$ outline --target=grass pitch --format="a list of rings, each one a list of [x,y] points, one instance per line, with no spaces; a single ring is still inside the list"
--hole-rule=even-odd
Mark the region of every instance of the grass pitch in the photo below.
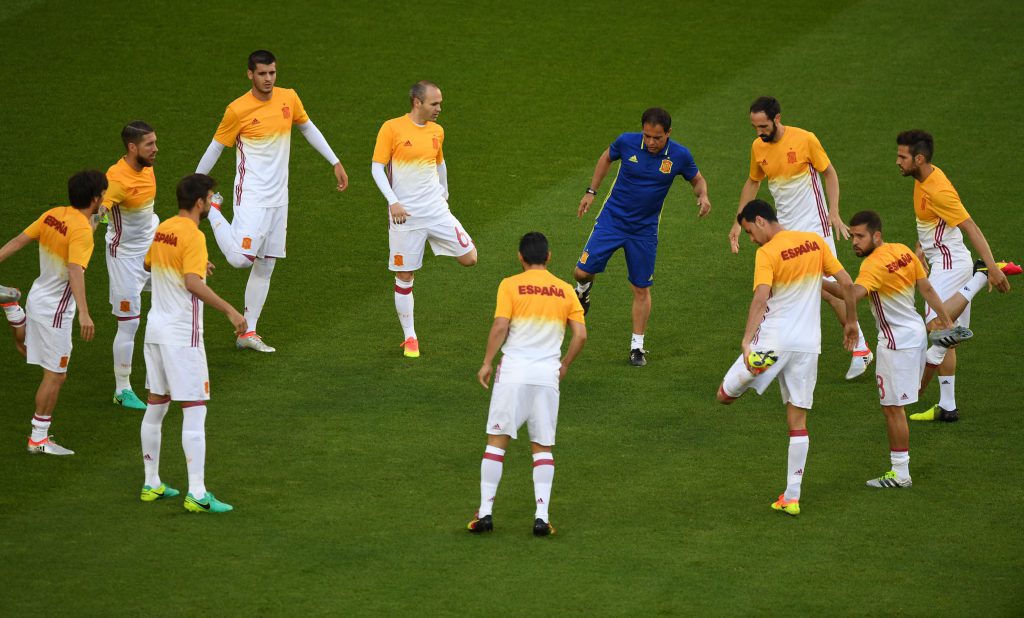
[[[79,453],[70,458],[28,458],[23,450],[39,374],[1,344],[0,614],[49,608],[75,614],[219,612],[233,615],[352,614],[842,614],[1013,615],[1024,611],[1022,443],[1019,361],[1024,280],[1008,296],[976,298],[972,325],[978,336],[962,350],[957,393],[964,420],[953,426],[911,426],[913,490],[879,493],[862,485],[888,467],[884,424],[870,376],[847,384],[839,327],[827,312],[801,517],[792,520],[767,508],[784,484],[786,430],[777,388],[722,409],[713,393],[736,353],[750,296],[753,246],[731,256],[726,239],[754,137],[745,112],[752,98],[769,92],[783,101],[783,122],[815,131],[839,172],[844,216],[866,207],[882,213],[887,239],[913,244],[912,183],[895,172],[895,133],[918,126],[934,132],[937,164],[948,174],[999,258],[1024,259],[1015,175],[1019,147],[1024,9],[1015,3],[804,2],[745,8],[720,1],[662,5],[443,2],[404,6],[365,2],[242,8],[191,2],[150,4],[135,13],[113,3],[10,2],[0,9],[4,123],[0,138],[0,239],[7,241],[50,204],[65,201],[65,180],[77,168],[106,169],[122,152],[117,133],[130,119],[143,118],[158,128],[158,213],[173,215],[175,181],[195,168],[227,103],[246,90],[244,57],[262,46],[279,55],[280,86],[293,87],[350,172],[351,190],[338,196],[329,168],[297,133],[293,136],[289,257],[278,266],[259,330],[280,350],[271,356],[235,352],[225,318],[208,310],[206,340],[214,392],[208,419],[208,486],[237,510],[223,517],[188,516],[178,502],[140,504],[139,415],[112,407],[111,337],[101,237],[86,279],[98,336],[90,345],[77,340],[70,374],[55,415],[54,433]],[[648,368],[627,365],[630,296],[621,257],[596,282],[588,346],[564,383],[552,511],[557,537],[533,539],[530,463],[525,443],[510,448],[491,535],[474,538],[462,530],[478,500],[478,474],[488,396],[475,382],[499,280],[516,271],[516,240],[532,228],[550,236],[555,273],[567,279],[592,225],[573,216],[600,151],[653,104],[673,112],[674,138],[691,148],[709,184],[713,213],[699,222],[686,183],[672,189],[663,216]],[[429,258],[416,280],[417,327],[424,356],[414,363],[402,358],[386,260],[385,206],[368,174],[379,123],[405,112],[407,86],[424,77],[442,84],[452,207],[480,248],[477,268]],[[177,487],[186,488],[176,409],[165,422],[162,476]],[[217,291],[240,306],[246,275],[227,267],[208,233]],[[0,282],[27,289],[37,272],[34,248],[0,265]],[[234,154],[227,152],[212,174],[229,188]],[[853,274],[859,262],[844,243],[838,256]],[[142,392],[144,369],[139,346],[133,383]],[[869,312],[862,306],[861,322],[873,336]]]

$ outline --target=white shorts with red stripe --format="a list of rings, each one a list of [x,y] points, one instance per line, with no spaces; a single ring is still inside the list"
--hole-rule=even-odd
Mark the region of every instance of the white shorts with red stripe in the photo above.
[[[542,446],[554,446],[559,405],[559,391],[557,387],[528,384],[495,382],[493,385],[486,432],[491,435],[506,435],[516,440],[518,430],[525,422],[531,441]]]
[[[141,295],[143,291],[148,291],[150,283],[150,273],[145,270],[144,265],[145,255],[126,257],[111,257],[109,250],[106,255],[106,262],[109,279],[109,300],[112,310],[112,314],[118,317],[136,317],[141,315]]]
[[[68,326],[61,328],[56,328],[49,323],[40,321],[30,317],[25,321],[26,331],[25,335],[26,357],[27,363],[37,365],[54,373],[66,373],[72,349],[72,326],[70,320],[66,321]]]
[[[771,367],[759,374],[752,374],[746,367],[741,354],[730,368],[724,378],[721,387],[726,396],[736,399],[749,389],[754,389],[760,396],[774,380],[778,378],[783,402],[804,409],[811,409],[813,405],[813,396],[816,382],[818,354],[805,352],[782,351],[776,352],[778,359]]]
[[[928,279],[941,299],[945,301],[960,290],[973,276],[973,266],[944,270],[934,266],[928,275]],[[971,304],[969,302],[967,307],[955,322],[961,326],[970,327]],[[926,304],[925,323],[929,322],[937,317],[933,310]]]
[[[239,207],[234,210],[231,226],[236,251],[252,258],[262,258],[266,257],[281,258],[286,257],[286,248],[288,204],[282,206],[266,208],[262,207]]]
[[[926,348],[923,344],[918,348],[892,350],[879,345],[876,355],[876,381],[879,391],[880,405],[885,406],[905,406],[918,402],[918,394],[925,365]]]
[[[169,395],[173,401],[205,401],[210,399],[210,386],[206,355],[204,346],[178,346],[165,344],[145,343],[144,354],[147,372],[146,385],[151,394]]]
[[[389,231],[389,270],[396,272],[415,271],[422,267],[426,243],[429,241],[434,256],[444,256],[461,257],[474,249],[474,243],[457,218],[449,212],[445,221],[429,227],[411,230],[403,230],[400,225],[392,225]]]

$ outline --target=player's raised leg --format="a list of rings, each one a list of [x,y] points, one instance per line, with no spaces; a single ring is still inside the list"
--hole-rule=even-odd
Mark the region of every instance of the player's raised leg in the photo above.
[[[21,292],[17,289],[4,286],[0,286],[0,304],[13,334],[15,347],[23,357],[26,355],[25,342],[26,313],[19,303]]]

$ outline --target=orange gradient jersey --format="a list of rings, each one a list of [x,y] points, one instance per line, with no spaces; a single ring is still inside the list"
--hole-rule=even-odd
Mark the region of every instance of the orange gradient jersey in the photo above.
[[[440,125],[429,121],[423,126],[415,124],[407,114],[384,123],[378,133],[372,160],[387,167],[390,184],[398,199],[409,214],[408,220],[400,226],[402,230],[418,229],[444,222],[449,209],[438,174],[438,166],[444,162],[443,151],[444,131]]]
[[[495,316],[510,319],[509,333],[502,349],[503,354],[495,382],[558,386],[561,351],[566,325],[569,320],[584,323],[583,310],[572,286],[543,269],[530,269],[502,281],[498,290]]]
[[[814,232],[825,238],[830,238],[832,231],[828,216],[828,209],[819,172],[823,172],[831,163],[815,134],[796,127],[787,126],[780,141],[767,143],[757,137],[752,143],[749,177],[757,182],[767,178],[770,192],[775,202],[779,222],[788,230]]]
[[[964,244],[963,235],[958,226],[970,217],[956,190],[940,168],[933,166],[933,172],[922,182],[915,180],[914,189],[914,205],[918,234],[918,238],[927,260],[933,269],[946,270],[971,268],[973,263],[970,252]]]
[[[70,206],[51,208],[24,230],[24,234],[39,242],[40,275],[31,286],[26,304],[26,313],[28,317],[56,328],[70,328],[76,309],[68,278],[68,265],[74,263],[86,269],[94,249],[93,230],[85,214]]]
[[[122,158],[107,170],[108,189],[103,200],[103,205],[109,212],[109,222],[105,237],[108,253],[113,257],[132,257],[145,255],[159,221],[154,212],[154,206],[156,194],[156,182],[153,166],[144,167],[138,173]]]
[[[295,90],[275,87],[269,101],[260,101],[250,91],[229,104],[214,137],[222,145],[236,148],[236,172],[234,188],[234,207],[278,207],[288,203],[288,187],[291,129],[294,124],[305,124],[309,118]]]
[[[145,343],[163,344],[186,347],[203,347],[203,302],[187,290],[185,283],[185,274],[194,274],[205,280],[207,270],[208,256],[205,236],[191,219],[181,216],[174,216],[161,223],[157,230],[145,261],[151,271],[152,283],[152,305],[147,317]]]
[[[820,325],[822,277],[842,271],[842,267],[823,238],[815,233],[784,230],[776,234],[771,240],[757,250],[755,261],[754,289],[761,285],[770,285],[771,291],[764,317],[751,345],[756,349],[820,353]]]
[[[899,243],[884,243],[864,259],[855,283],[867,290],[878,331],[878,343],[890,349],[920,348],[925,344],[926,328],[923,320],[915,307],[915,291],[918,279],[927,278],[923,266],[911,249]]]

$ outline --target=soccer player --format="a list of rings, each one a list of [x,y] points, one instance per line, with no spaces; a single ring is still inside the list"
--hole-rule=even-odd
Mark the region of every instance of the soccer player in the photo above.
[[[504,279],[499,286],[494,322],[490,331],[483,363],[477,374],[478,380],[486,390],[494,374],[494,382],[487,424],[487,443],[481,465],[481,500],[479,510],[467,527],[474,534],[493,530],[493,503],[502,474],[504,455],[511,439],[517,439],[517,430],[527,423],[533,457],[533,474],[536,510],[533,531],[537,537],[556,533],[549,520],[549,509],[554,470],[553,453],[559,404],[559,384],[585,344],[586,334],[583,309],[571,286],[546,271],[550,256],[546,237],[538,232],[529,232],[520,239],[518,256],[524,272]],[[560,360],[562,344],[567,324],[572,335],[565,354]],[[493,362],[500,346],[503,354],[498,370],[494,373]]]
[[[762,181],[767,177],[770,192],[775,202],[780,224],[788,230],[812,232],[822,237],[833,253],[837,256],[833,233],[834,227],[845,239],[849,238],[849,232],[839,213],[839,183],[837,173],[816,136],[811,132],[792,126],[784,126],[781,121],[781,105],[773,97],[759,97],[750,107],[750,121],[758,135],[752,143],[749,176],[742,189],[739,204],[739,210],[756,197]],[[853,379],[863,374],[873,359],[873,354],[860,332],[845,379]],[[822,298],[828,302],[840,323],[846,323],[844,300],[823,290]],[[729,234],[732,253],[738,253],[741,226],[734,223]],[[860,327],[853,316],[859,332]]]
[[[646,366],[648,352],[644,347],[644,339],[652,305],[651,294],[657,249],[660,217],[666,196],[676,176],[681,176],[690,183],[697,199],[698,217],[705,217],[711,210],[706,181],[700,172],[689,150],[671,139],[671,116],[662,108],[649,108],[642,113],[641,132],[622,133],[599,157],[590,183],[576,211],[579,219],[589,210],[613,161],[621,160],[616,178],[599,214],[574,271],[577,293],[585,312],[589,312],[591,291],[596,274],[603,272],[610,257],[619,249],[623,249],[633,296],[632,311],[632,332],[629,357],[632,366]]]
[[[147,407],[133,391],[130,381],[136,334],[140,324],[142,292],[149,282],[149,275],[142,266],[159,221],[154,211],[156,183],[153,167],[158,150],[155,129],[143,121],[133,121],[124,127],[121,136],[126,152],[107,172],[108,187],[101,211],[107,213],[108,223],[105,237],[106,249],[106,261],[109,277],[109,298],[113,314],[117,320],[117,329],[113,344],[113,367],[115,379],[114,403],[130,409],[143,410]]]
[[[820,325],[820,298],[823,276],[833,276],[841,287],[847,316],[856,316],[852,290],[852,281],[821,236],[816,233],[786,230],[780,223],[771,205],[761,200],[751,200],[736,217],[742,228],[760,248],[756,252],[753,296],[741,345],[741,354],[726,374],[717,394],[719,403],[730,404],[751,388],[762,394],[774,379],[778,378],[783,401],[786,405],[789,430],[788,472],[785,492],[771,505],[773,509],[795,516],[800,513],[799,499],[808,450],[807,411],[812,408],[821,338]],[[778,358],[770,367],[756,374],[749,364],[749,355],[754,351],[770,352]],[[850,349],[858,337],[856,320],[850,319],[844,323],[845,344]]]
[[[1000,264],[995,261],[985,236],[966,210],[956,190],[941,169],[931,163],[934,147],[932,135],[924,131],[910,130],[897,135],[897,165],[902,175],[914,177],[914,205],[918,234],[917,254],[921,261],[927,261],[929,268],[928,279],[944,302],[971,280],[976,270],[985,272],[989,283],[1001,292],[1009,291],[1010,285]],[[955,375],[957,356],[955,351],[934,345],[927,350],[927,364],[920,388],[925,388],[937,369],[940,383],[940,398],[938,403],[925,411],[910,415],[910,420],[954,422],[960,418],[955,398]],[[965,234],[981,257],[976,265],[964,242]],[[957,320],[958,325],[969,327],[970,310],[969,304]],[[930,309],[924,316],[930,325],[936,316]]]
[[[195,170],[204,175],[212,169],[225,147],[235,146],[237,171],[234,184],[233,219],[230,223],[221,212],[217,203],[209,216],[216,242],[229,264],[236,268],[251,268],[245,292],[245,314],[248,330],[236,340],[236,347],[268,353],[276,351],[256,333],[257,324],[269,292],[270,280],[277,260],[285,257],[288,210],[288,185],[291,129],[294,124],[310,144],[332,165],[339,193],[348,187],[348,178],[344,168],[320,131],[311,120],[294,90],[275,87],[277,75],[275,55],[265,50],[258,50],[249,55],[247,75],[253,86],[250,90],[228,105],[214,138]]]
[[[443,153],[444,129],[435,122],[441,110],[442,94],[437,84],[427,81],[420,81],[413,85],[409,93],[411,109],[408,114],[386,121],[378,132],[371,165],[372,176],[388,204],[389,230],[389,269],[395,273],[394,300],[404,339],[401,345],[405,357],[416,358],[420,355],[419,341],[414,327],[414,306],[413,287],[415,272],[421,268],[426,244],[428,240],[435,256],[453,256],[463,266],[470,267],[477,263],[477,250],[470,236],[449,209],[447,171]]]
[[[876,378],[881,406],[886,420],[890,451],[891,469],[878,478],[867,481],[867,486],[879,488],[912,487],[912,481],[909,470],[909,432],[904,407],[916,402],[924,368],[927,333],[925,323],[915,307],[915,287],[937,315],[938,323],[943,328],[952,328],[952,323],[938,295],[926,276],[922,263],[911,249],[899,243],[888,243],[883,240],[881,218],[874,211],[860,211],[853,216],[848,226],[855,255],[864,259],[853,287],[853,294],[857,301],[869,296],[878,331]]]
[[[35,397],[35,412],[27,448],[31,454],[71,455],[75,452],[56,443],[49,433],[53,413],[66,375],[72,349],[72,325],[77,307],[81,338],[91,342],[96,331],[89,312],[86,297],[84,273],[94,249],[92,217],[97,213],[108,185],[102,172],[91,170],[75,173],[68,181],[69,206],[61,206],[49,209],[20,234],[0,248],[0,263],[33,241],[39,242],[40,274],[30,288],[25,309],[25,345],[27,362],[42,367],[43,377]]]
[[[145,259],[146,268],[152,271],[152,304],[147,320],[144,352],[147,370],[148,403],[140,431],[145,477],[140,500],[147,502],[177,496],[179,491],[163,483],[159,475],[159,466],[162,422],[172,401],[182,402],[182,444],[186,460],[190,488],[183,505],[190,512],[222,513],[232,510],[232,506],[218,500],[205,486],[205,421],[210,393],[210,383],[203,337],[203,308],[206,303],[226,314],[238,336],[244,333],[247,323],[244,317],[205,284],[209,265],[205,237],[198,225],[210,212],[214,180],[207,175],[193,174],[179,181],[176,192],[180,212],[161,223]]]

